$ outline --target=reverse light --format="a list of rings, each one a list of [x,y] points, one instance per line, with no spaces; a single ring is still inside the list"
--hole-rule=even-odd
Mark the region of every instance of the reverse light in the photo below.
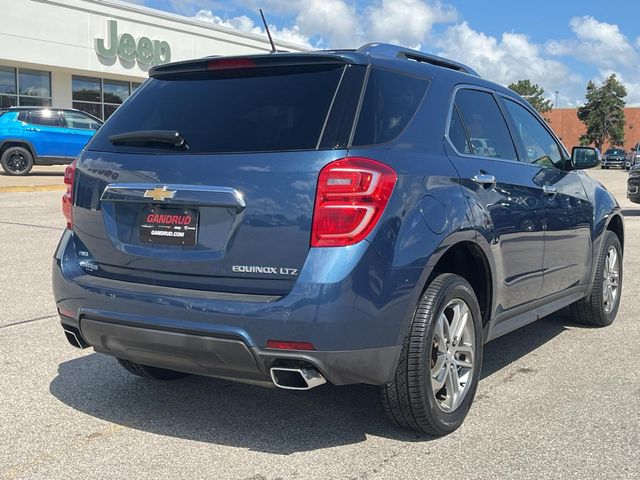
[[[308,342],[287,341],[277,340],[267,340],[267,348],[273,349],[288,350],[315,350],[314,346]]]
[[[74,198],[74,190],[73,192],[76,164],[76,159],[71,164],[66,167],[64,174],[64,183],[66,186],[66,191],[62,198],[62,208],[63,214],[67,222],[67,228],[72,230],[73,224],[73,217],[72,210]]]
[[[397,180],[397,173],[387,165],[372,159],[357,157],[352,157],[334,161],[324,167],[319,176],[313,218],[311,241],[311,247],[345,246],[357,243],[366,237],[376,225],[390,198]]]

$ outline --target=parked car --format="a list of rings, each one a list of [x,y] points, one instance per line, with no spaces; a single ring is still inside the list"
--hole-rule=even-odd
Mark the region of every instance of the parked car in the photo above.
[[[640,163],[630,168],[627,184],[627,196],[629,200],[635,203],[640,203]]]
[[[354,50],[207,58],[152,67],[149,80],[112,115],[66,172],[63,208],[67,224],[53,261],[53,290],[63,329],[70,344],[114,356],[127,371],[143,377],[170,381],[191,373],[295,390],[307,390],[326,383],[378,385],[384,412],[398,425],[436,436],[459,428],[469,410],[480,380],[484,343],[569,305],[575,321],[601,327],[613,323],[620,303],[624,233],[622,212],[613,195],[581,170],[599,165],[596,149],[576,146],[570,155],[546,123],[526,101],[512,91],[480,78],[471,68],[446,59],[390,45],[370,44]]]
[[[638,143],[627,153],[625,165],[627,170],[628,170],[635,165],[640,163],[640,143]]]
[[[6,175],[27,175],[34,165],[48,165],[69,164],[79,153],[103,122],[87,113],[72,109],[60,109],[45,107],[13,107],[0,113],[0,163]]]
[[[610,148],[605,151],[604,158],[602,162],[601,167],[607,169],[613,167],[625,168],[625,151],[621,148]]]

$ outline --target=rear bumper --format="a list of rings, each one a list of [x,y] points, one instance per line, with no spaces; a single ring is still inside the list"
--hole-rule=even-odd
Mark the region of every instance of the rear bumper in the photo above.
[[[281,351],[248,346],[242,339],[200,335],[122,325],[108,320],[83,317],[79,323],[68,317],[60,316],[64,328],[76,325],[85,342],[99,352],[148,365],[201,375],[228,379],[266,386],[273,386],[269,371],[272,366],[302,364],[313,366],[330,382],[336,385],[363,383],[378,385],[390,382],[394,373],[401,347],[392,347],[345,351]]]
[[[312,272],[324,271],[323,283],[318,283],[303,269],[292,291],[283,297],[231,294],[165,288],[106,279],[89,275],[79,267],[70,232],[66,232],[55,255],[53,269],[53,289],[63,325],[75,328],[85,342],[99,352],[145,364],[169,369],[272,386],[269,370],[271,366],[300,362],[314,367],[330,382],[337,385],[360,383],[379,385],[388,383],[392,380],[417,296],[406,285],[417,285],[421,269],[384,269],[379,255],[365,242],[338,260],[330,257],[337,248],[306,260]],[[265,348],[269,339],[311,342],[316,350],[276,350]],[[386,279],[383,289],[380,284],[380,278]]]

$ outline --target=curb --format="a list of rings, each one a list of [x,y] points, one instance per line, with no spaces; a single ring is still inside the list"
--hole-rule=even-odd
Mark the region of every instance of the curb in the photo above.
[[[66,185],[37,185],[5,186],[0,186],[0,193],[21,192],[28,192],[51,191],[62,191],[66,190]]]

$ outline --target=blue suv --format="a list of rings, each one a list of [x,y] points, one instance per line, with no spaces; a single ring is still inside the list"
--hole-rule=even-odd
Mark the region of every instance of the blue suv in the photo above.
[[[34,165],[49,165],[68,164],[76,157],[103,122],[87,113],[72,109],[55,109],[47,107],[14,107],[0,113],[0,163],[6,175],[27,175]]]
[[[116,111],[67,170],[63,207],[68,224],[54,257],[53,288],[63,329],[70,344],[114,356],[126,370],[143,377],[170,381],[189,373],[302,391],[322,385],[368,384],[378,386],[384,411],[397,425],[440,436],[456,429],[468,413],[480,378],[484,343],[567,306],[579,322],[603,327],[614,321],[621,299],[624,233],[621,209],[609,191],[582,171],[600,163],[595,149],[576,146],[570,155],[542,118],[518,94],[481,78],[469,67],[438,57],[389,45],[369,44],[355,50],[208,58],[153,67],[149,80]]]

